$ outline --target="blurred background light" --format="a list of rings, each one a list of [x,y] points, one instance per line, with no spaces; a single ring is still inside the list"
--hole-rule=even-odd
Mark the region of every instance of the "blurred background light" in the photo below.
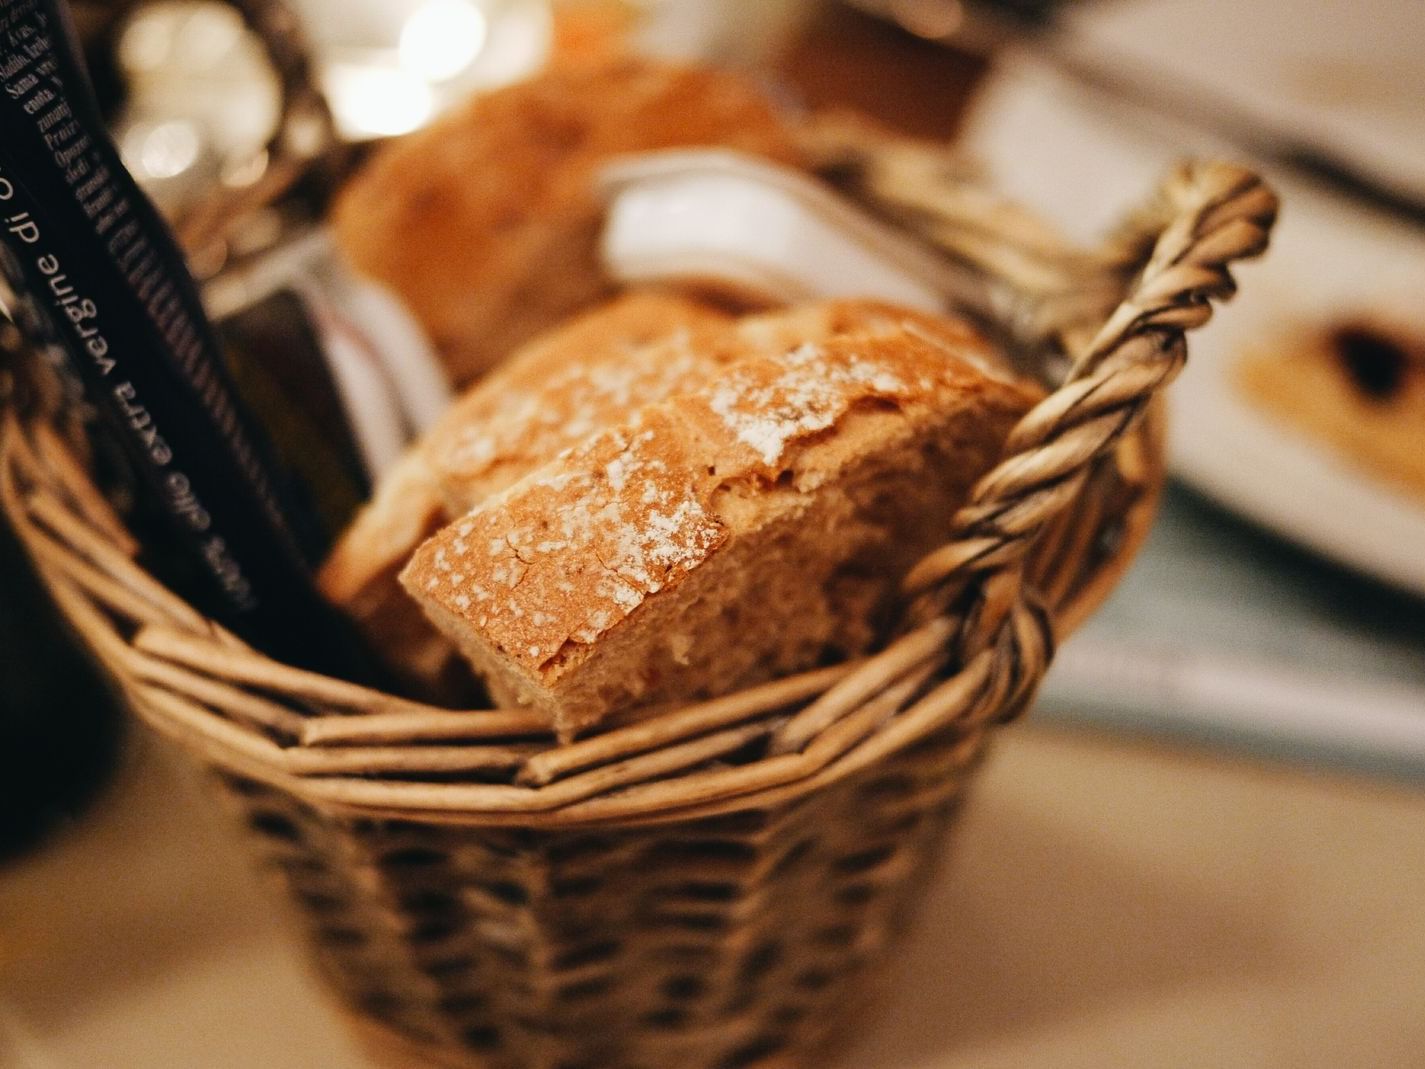
[[[342,138],[359,141],[405,133],[426,123],[444,108],[476,91],[512,82],[537,69],[547,58],[553,37],[552,0],[289,0],[309,37],[317,76]],[[178,207],[210,183],[259,156],[278,120],[278,84],[260,46],[231,5],[215,0],[154,0],[137,6],[116,35],[114,59],[128,96],[114,126],[128,165],[166,209]]]
[[[332,63],[326,67],[323,80],[337,126],[346,134],[360,139],[401,134],[417,128],[430,118],[435,109],[435,96],[426,80],[405,70],[371,65],[366,66],[344,63]]]
[[[146,123],[136,124],[128,129],[120,146],[126,165],[155,179],[164,179],[176,177],[193,166],[197,161],[202,149],[201,136],[191,121],[177,119],[151,124]]]
[[[445,81],[465,71],[480,53],[486,43],[488,26],[484,13],[466,0],[427,0],[410,15],[400,33],[398,50],[400,64],[404,69],[434,81]]]

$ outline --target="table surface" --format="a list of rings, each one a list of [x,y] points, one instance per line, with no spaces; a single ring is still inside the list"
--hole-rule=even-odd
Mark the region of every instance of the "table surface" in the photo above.
[[[1092,1066],[1385,1067],[1425,1064],[1425,929],[1416,916],[1425,873],[1425,792],[1030,723],[1006,730],[970,801],[957,845],[886,984],[882,1007],[843,1063],[848,1069],[976,1069]],[[0,871],[0,1066],[18,1069],[368,1069],[302,962],[281,900],[250,871],[235,833],[163,751],[141,742],[93,816],[40,853]]]

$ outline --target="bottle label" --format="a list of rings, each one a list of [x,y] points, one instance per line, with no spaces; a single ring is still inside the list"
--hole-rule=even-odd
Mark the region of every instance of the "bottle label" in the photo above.
[[[194,602],[256,645],[295,663],[343,674],[370,661],[353,647],[352,633],[316,592],[309,573],[321,550],[320,526],[297,498],[258,428],[249,419],[224,366],[219,347],[176,243],[123,166],[109,142],[55,0],[0,0],[0,117],[6,135],[0,141],[0,237],[14,254],[6,261],[20,270],[11,285],[29,300],[33,314],[47,318],[93,403],[116,429],[156,509],[164,517],[205,581]]]

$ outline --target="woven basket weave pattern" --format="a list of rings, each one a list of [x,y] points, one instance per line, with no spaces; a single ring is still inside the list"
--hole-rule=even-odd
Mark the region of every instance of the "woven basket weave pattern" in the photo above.
[[[881,955],[945,838],[944,829],[992,726],[1022,712],[1049,663],[1055,635],[1079,620],[1115,580],[1147,528],[1162,470],[1154,400],[1184,360],[1183,333],[1208,318],[1210,299],[1231,294],[1230,261],[1262,251],[1276,201],[1254,177],[1233,167],[1186,167],[1100,258],[1095,283],[1116,277],[1121,301],[1100,323],[1060,322],[1075,359],[1066,383],[1026,417],[939,549],[907,578],[906,630],[878,655],[622,724],[559,748],[529,713],[443,711],[274,663],[203,618],[134,563],[136,547],[43,414],[5,409],[0,498],[59,604],[141,717],[214,771],[305,914],[318,961],[347,1005],[448,1064],[504,1067],[705,1068],[800,1064],[838,1019],[860,977]]]
[[[902,925],[910,896],[939,849],[969,756],[963,741],[945,733],[832,790],[787,805],[676,825],[532,834],[519,828],[482,833],[406,822],[336,821],[253,781],[228,780],[263,840],[268,862],[282,872],[307,918],[323,971],[351,1005],[413,1038],[446,1049],[469,1048],[493,1066],[743,1066],[790,1049],[812,1049],[834,1023],[844,993]]]

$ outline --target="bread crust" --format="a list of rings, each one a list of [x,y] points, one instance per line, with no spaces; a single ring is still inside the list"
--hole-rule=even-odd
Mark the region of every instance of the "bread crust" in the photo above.
[[[849,332],[894,329],[907,325],[968,359],[974,357],[973,335],[959,323],[864,299],[827,301],[738,318],[688,296],[654,290],[636,289],[531,340],[495,372],[465,392],[382,479],[373,498],[342,535],[317,576],[322,593],[353,615],[365,634],[417,683],[433,670],[447,671],[438,640],[395,579],[417,546],[443,526],[590,435],[627,419],[643,405],[697,387],[719,368],[752,355],[771,353]]]
[[[521,348],[508,362],[456,401],[425,437],[419,448],[451,518],[461,515],[566,448],[624,418],[644,402],[663,398],[699,383],[718,362],[716,344],[733,322],[732,315],[690,298],[654,291],[634,291],[543,335]]]
[[[730,324],[731,316],[686,297],[653,291],[634,291],[529,342],[506,366],[458,399],[429,432],[383,476],[374,495],[340,537],[316,577],[323,595],[349,613],[371,643],[416,692],[447,702],[462,693],[455,648],[434,628],[396,580],[414,549],[446,523],[486,497],[512,483],[582,437],[626,417],[638,401],[664,396],[700,367],[698,360],[677,362],[694,341]]]
[[[435,630],[401,590],[397,577],[414,547],[438,531],[447,520],[434,477],[420,452],[409,450],[383,476],[374,495],[337,542],[316,575],[318,587],[326,598],[346,612],[392,672],[417,694],[445,702],[461,703],[474,685],[451,643]]]
[[[381,148],[338,196],[331,215],[336,240],[354,266],[399,294],[429,334],[458,387],[469,383],[535,334],[612,292],[597,263],[596,239],[601,209],[591,182],[595,168],[618,153],[715,144],[795,166],[802,159],[794,138],[769,101],[745,79],[719,71],[622,56],[594,63],[555,66],[525,82],[480,95],[424,129]]]
[[[400,577],[405,587],[486,678],[499,701],[536,705],[567,738],[623,706],[710,695],[831,656],[859,652],[875,635],[867,620],[918,554],[936,545],[975,478],[992,464],[1008,431],[1041,392],[1000,370],[994,354],[963,325],[867,302],[833,302],[741,322],[721,343],[739,354],[694,389],[642,407],[628,421],[593,435],[487,500],[421,545]],[[758,591],[776,591],[777,603],[758,602]],[[817,339],[789,348],[790,337]]]

